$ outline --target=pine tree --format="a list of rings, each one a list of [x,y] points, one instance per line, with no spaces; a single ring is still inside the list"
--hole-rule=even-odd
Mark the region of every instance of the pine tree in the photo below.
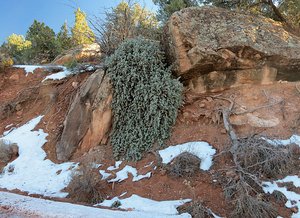
[[[72,39],[69,34],[69,28],[68,30],[67,22],[65,22],[62,26],[59,33],[57,35],[57,40],[59,44],[61,50],[67,50],[71,48],[72,46]]]
[[[30,55],[33,62],[50,61],[54,59],[58,54],[59,52],[59,48],[58,44],[56,40],[55,32],[49,27],[42,22],[37,22],[39,21],[34,20],[33,24],[29,27],[29,31],[28,29],[26,36],[26,39],[32,42],[32,45]]]
[[[158,5],[159,8],[158,13],[158,19],[163,22],[166,22],[173,13],[187,7],[197,6],[198,5],[198,1],[196,0],[153,0],[154,4]]]
[[[85,13],[80,10],[80,8],[78,8],[75,13],[75,23],[73,28],[72,29],[72,35],[73,41],[76,45],[89,44],[93,43],[95,41],[95,37],[94,34],[88,25]]]

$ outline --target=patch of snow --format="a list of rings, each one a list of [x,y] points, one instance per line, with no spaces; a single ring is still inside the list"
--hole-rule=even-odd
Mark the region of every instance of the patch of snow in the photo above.
[[[103,165],[101,164],[92,163],[91,166],[93,169],[97,169],[101,166]]]
[[[46,138],[49,135],[41,129],[37,130],[33,130],[43,117],[44,116],[38,116],[22,126],[13,130],[0,139],[7,140],[13,143],[17,143],[19,148],[19,157],[5,167],[3,174],[0,174],[0,187],[5,188],[9,190],[18,189],[22,191],[28,192],[31,194],[40,194],[45,196],[60,197],[66,197],[68,193],[60,192],[70,183],[72,168],[78,166],[74,163],[70,163],[56,164],[46,158],[46,154],[42,147],[47,141]]]
[[[159,216],[160,215],[174,215],[178,214],[177,207],[178,207],[186,203],[191,201],[191,199],[178,200],[168,201],[157,201],[141,197],[137,195],[132,195],[131,197],[123,199],[118,199],[120,198],[116,197],[110,200],[106,200],[99,204],[98,205],[102,206],[111,207],[114,202],[119,201],[121,204],[119,208],[126,209],[131,209],[135,211],[145,212],[150,213],[155,217]]]
[[[277,145],[284,145],[297,144],[299,147],[300,145],[300,136],[296,135],[292,135],[289,139],[283,140],[272,140],[264,138],[262,138],[271,144],[276,146]]]
[[[14,127],[10,129],[4,132],[3,131],[3,136],[5,136],[9,134],[9,133],[15,129],[17,128]]]
[[[153,213],[146,212],[140,211],[120,211],[104,209],[62,202],[58,202],[42,199],[19,195],[11,193],[1,192],[0,195],[0,207],[6,207],[10,209],[9,213],[14,213],[17,217],[21,217],[25,214],[30,214],[35,217],[62,218],[81,218],[85,217],[96,218],[152,218],[191,218],[190,214],[172,215],[162,214],[156,213],[153,217]],[[157,212],[157,209],[153,210]]]
[[[70,72],[66,67],[63,67],[63,71],[58,72],[47,76],[45,78],[42,82],[43,82],[47,80],[60,80],[67,77],[68,76],[72,74],[71,70]]]
[[[29,73],[33,73],[34,71],[35,70],[39,68],[45,68],[45,66],[35,65],[13,65],[13,67],[20,68],[24,68],[24,69],[26,73],[26,75],[27,77]]]
[[[205,170],[209,170],[212,165],[212,162],[213,156],[216,152],[216,150],[210,145],[206,142],[190,142],[186,143],[173,146],[171,146],[165,149],[159,151],[159,153],[162,158],[162,163],[167,164],[169,163],[175,158],[179,155],[185,152],[188,152],[196,156],[201,159],[200,168],[200,169]]]
[[[119,167],[122,163],[122,161],[117,161],[115,164],[115,166],[111,166],[107,168],[107,170],[112,171],[118,169],[119,169]]]
[[[272,194],[274,191],[278,191],[285,195],[285,196],[288,200],[285,205],[288,208],[298,207],[299,210],[300,208],[300,194],[296,193],[297,192],[290,191],[286,188],[288,187],[280,187],[279,188],[278,183],[281,183],[292,182],[295,187],[300,187],[300,178],[297,176],[288,176],[284,178],[284,179],[271,182],[263,182],[263,189],[265,193],[267,193]],[[293,213],[292,218],[299,218],[300,216],[300,209],[297,213]]]
[[[100,180],[105,180],[112,175],[110,173],[106,173],[105,170],[99,170],[99,172],[102,176],[102,179]]]
[[[145,178],[150,178],[151,176],[151,172],[146,173],[148,174],[142,175],[138,175],[137,170],[137,169],[131,166],[126,165],[124,168],[116,173],[116,178],[110,180],[107,182],[120,182],[125,180],[128,179],[128,175],[129,173],[132,174],[133,178],[133,180],[131,181],[135,182]]]
[[[140,175],[134,176],[133,180],[131,181],[135,182],[141,180],[145,178],[150,178],[152,173],[150,172],[149,172],[144,175]]]

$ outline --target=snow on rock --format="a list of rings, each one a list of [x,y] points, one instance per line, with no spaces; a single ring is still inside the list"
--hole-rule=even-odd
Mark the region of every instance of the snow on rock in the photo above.
[[[34,217],[62,218],[123,218],[163,218],[191,218],[190,214],[172,215],[162,214],[156,213],[154,217],[152,213],[140,211],[121,211],[111,210],[85,206],[62,202],[58,202],[47,200],[18,195],[16,194],[1,192],[0,195],[0,207],[9,208],[9,212],[14,214],[17,216],[8,216],[11,217],[21,217],[25,214],[30,214]],[[154,211],[159,210],[156,207]]]
[[[13,67],[20,68],[24,68],[24,69],[26,73],[26,75],[27,77],[29,73],[33,73],[36,69],[41,68],[45,68],[45,66],[35,65],[13,65]]]
[[[285,195],[288,200],[285,205],[288,208],[298,207],[298,211],[297,213],[293,213],[292,218],[299,218],[300,216],[300,194],[296,193],[297,192],[289,191],[287,188],[287,187],[280,185],[280,188],[278,184],[279,183],[285,183],[292,182],[295,187],[299,188],[300,186],[300,178],[297,176],[288,176],[284,178],[284,179],[271,182],[264,182],[263,185],[263,189],[265,193],[267,193],[271,194],[275,191],[278,191]]]
[[[64,197],[68,194],[60,191],[70,183],[72,168],[76,167],[76,163],[70,163],[56,164],[46,158],[46,154],[42,147],[47,141],[46,138],[48,134],[41,129],[37,130],[33,130],[43,117],[44,116],[38,116],[22,126],[13,130],[0,139],[7,140],[13,143],[17,143],[19,148],[19,157],[7,165],[4,169],[3,174],[0,174],[0,187],[11,190],[16,189],[34,194],[40,194],[45,196],[60,197]]]
[[[206,142],[190,142],[186,143],[173,146],[171,146],[165,149],[159,151],[159,153],[162,159],[162,163],[167,164],[171,162],[174,158],[181,154],[185,152],[188,152],[196,156],[201,159],[200,169],[205,170],[209,170],[212,164],[213,155],[216,153],[216,150],[210,145]]]
[[[116,173],[116,178],[110,180],[107,182],[120,182],[125,180],[128,179],[128,175],[129,173],[132,174],[133,178],[133,180],[131,181],[135,182],[145,178],[150,178],[151,176],[151,172],[146,173],[148,174],[142,175],[138,175],[137,170],[137,169],[131,166],[126,165],[124,168]]]
[[[138,211],[145,212],[149,213],[153,215],[153,217],[159,217],[159,215],[174,215],[178,214],[177,207],[178,207],[186,203],[191,201],[191,199],[178,200],[168,201],[157,201],[141,197],[137,195],[132,195],[131,197],[123,199],[118,199],[120,198],[116,197],[110,200],[106,200],[99,204],[98,205],[102,206],[111,207],[114,202],[119,201],[121,204],[119,208],[126,209],[130,209],[134,211]]]

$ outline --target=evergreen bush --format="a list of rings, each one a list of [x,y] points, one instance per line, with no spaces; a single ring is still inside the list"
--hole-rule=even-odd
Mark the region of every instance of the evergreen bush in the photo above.
[[[175,122],[177,115],[177,111],[181,103],[182,85],[177,79],[173,79],[171,73],[170,68],[167,68],[164,63],[164,54],[160,51],[159,43],[141,38],[127,40],[121,44],[114,54],[107,58],[106,63],[106,71],[110,76],[114,90],[114,93],[112,105],[114,118],[111,139],[115,158],[119,159],[123,157],[128,160],[138,160],[142,158],[142,154],[150,149],[154,144],[163,145],[164,141],[170,136],[170,131]]]

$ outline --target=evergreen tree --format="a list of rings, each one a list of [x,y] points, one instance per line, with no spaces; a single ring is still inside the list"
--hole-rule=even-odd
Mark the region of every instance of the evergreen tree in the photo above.
[[[173,13],[187,7],[197,6],[198,4],[197,0],[153,0],[154,4],[155,4],[159,7],[158,14],[158,19],[163,22],[166,22]]]
[[[69,30],[66,21],[62,26],[59,33],[57,35],[57,40],[61,50],[67,50],[71,48],[72,46],[72,39],[69,34]]]
[[[73,28],[72,29],[72,33],[73,41],[76,45],[89,44],[93,43],[95,41],[95,37],[94,34],[88,25],[85,13],[80,10],[80,8],[78,8],[75,13],[75,23]]]
[[[32,45],[30,54],[32,61],[33,62],[50,61],[54,59],[59,53],[59,48],[58,44],[56,40],[55,32],[49,27],[42,22],[37,22],[39,21],[34,20],[33,24],[29,27],[29,30],[28,30],[26,35],[26,39],[32,42]]]
[[[200,3],[207,4],[211,4],[216,6],[225,8],[230,9],[235,9],[250,12],[256,14],[260,14],[262,15],[284,23],[289,27],[300,28],[300,0],[241,0],[237,1],[227,0],[201,0]]]

